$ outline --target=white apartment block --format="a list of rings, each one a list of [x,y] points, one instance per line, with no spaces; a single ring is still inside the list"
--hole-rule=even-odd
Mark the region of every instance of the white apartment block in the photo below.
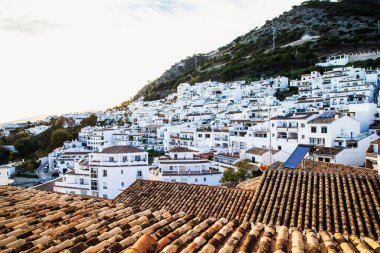
[[[62,180],[55,182],[54,190],[60,192],[72,194],[77,194],[88,195],[105,198],[113,199],[122,191],[138,179],[149,179],[148,153],[135,147],[127,146],[111,146],[94,153],[90,153],[88,161],[82,160],[75,164],[74,170],[63,175]]]
[[[158,180],[170,182],[177,182],[198,184],[215,185],[213,186],[219,185],[222,173],[217,169],[211,167],[211,161],[198,155],[198,152],[184,147],[175,147],[166,154],[155,159],[154,164],[156,167],[150,171],[150,180]]]

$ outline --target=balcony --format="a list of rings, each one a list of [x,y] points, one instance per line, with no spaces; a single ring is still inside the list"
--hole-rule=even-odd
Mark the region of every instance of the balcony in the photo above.
[[[205,160],[203,161],[208,161],[207,159],[203,159],[198,157],[184,158],[172,158],[168,156],[162,156],[158,158],[158,160],[163,161],[190,161],[194,160],[196,161],[200,161]]]
[[[366,157],[368,158],[372,158],[377,159],[378,155],[379,154],[373,153],[366,153]]]
[[[221,174],[218,169],[213,169],[213,168],[208,170],[192,171],[163,171],[162,174],[163,176],[167,176],[184,175],[197,175],[214,174]]]
[[[285,124],[281,125],[277,125],[277,130],[280,131],[287,131],[291,130],[298,129],[298,124],[292,124],[288,125]]]
[[[194,139],[195,138],[191,137],[182,136],[178,139],[183,140],[189,140],[193,141]]]
[[[147,164],[147,163],[146,159],[142,159],[140,160],[122,161],[119,162],[119,161],[112,162],[108,161],[90,161],[89,163],[91,167],[91,165],[104,166],[126,166],[139,165],[143,165]]]

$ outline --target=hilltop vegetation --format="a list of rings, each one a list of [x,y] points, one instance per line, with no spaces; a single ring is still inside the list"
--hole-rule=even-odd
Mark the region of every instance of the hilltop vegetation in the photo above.
[[[46,156],[57,147],[61,147],[65,141],[71,140],[77,138],[79,132],[82,127],[96,125],[97,119],[96,115],[92,115],[82,120],[80,125],[69,127],[63,127],[67,121],[64,117],[60,117],[53,119],[49,122],[45,123],[51,127],[38,135],[31,136],[22,128],[13,131],[9,136],[0,138],[0,145],[13,145],[17,151],[16,153],[8,151],[9,150],[0,147],[0,164],[5,164],[12,161],[25,159],[24,167],[28,170],[34,170],[38,164],[36,159]]]
[[[198,54],[187,58],[175,64],[160,77],[143,87],[133,99],[144,96],[146,100],[152,100],[162,98],[176,91],[176,87],[183,82],[193,83],[211,80],[224,82],[236,80],[255,80],[265,77],[277,75],[285,75],[291,78],[295,78],[304,73],[313,70],[323,70],[315,67],[315,63],[330,54],[374,50],[380,48],[380,36],[377,30],[377,23],[380,18],[380,2],[375,0],[343,0],[339,2],[317,1],[306,1],[299,6],[295,6],[289,11],[265,23],[262,27],[254,29],[246,34],[239,37],[227,45],[207,54]],[[312,35],[321,36],[318,40],[291,47],[281,47],[301,38],[306,33]],[[276,27],[276,48],[272,51],[272,37],[273,27]]]

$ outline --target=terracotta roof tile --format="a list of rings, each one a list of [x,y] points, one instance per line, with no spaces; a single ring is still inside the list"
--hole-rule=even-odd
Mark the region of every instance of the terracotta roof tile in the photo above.
[[[146,209],[134,206],[128,207],[123,204],[95,198],[40,191],[7,186],[2,186],[0,190],[0,251],[5,252],[44,252],[48,253],[63,252],[71,253],[78,252],[99,252],[103,253],[120,252],[134,253],[161,252],[242,252],[366,252],[379,252],[380,244],[370,237],[360,237],[352,235],[346,237],[341,233],[331,234],[323,230],[319,234],[313,229],[304,230],[272,224],[265,225],[259,222],[240,222],[236,219],[216,218],[209,218],[181,212],[170,212],[165,209]],[[367,187],[368,185],[358,184],[357,187]],[[361,216],[362,212],[356,215]]]
[[[114,146],[108,147],[103,149],[100,153],[112,154],[125,153],[133,153],[146,152],[138,148],[130,146],[124,145],[122,146]]]
[[[254,192],[245,190],[210,186],[204,186],[182,183],[175,183],[159,181],[142,180],[138,180],[128,188],[115,199],[116,202],[120,202],[129,205],[138,205],[147,208],[164,208],[175,212],[182,211],[196,215],[201,215],[205,217],[209,217],[234,219],[235,218],[241,220],[244,216]]]
[[[285,225],[291,227],[298,227],[305,230],[313,228],[319,231],[327,231],[336,233],[353,234],[363,237],[368,235],[375,238],[380,238],[380,200],[377,194],[380,186],[380,180],[374,177],[364,176],[337,174],[330,174],[300,171],[270,170],[265,172],[263,176],[262,185],[258,188],[252,201],[254,205],[253,213],[247,213],[245,220],[257,222],[261,222],[265,224]]]
[[[256,155],[262,155],[266,153],[267,152],[269,152],[269,149],[263,148],[255,147],[253,148],[252,148],[246,151],[246,153]],[[273,150],[272,148],[272,154],[275,154],[280,151],[278,150]]]
[[[169,149],[169,153],[175,153],[190,152],[197,152],[197,151],[190,149],[186,147],[182,147],[178,146],[179,147],[175,147],[170,150]]]

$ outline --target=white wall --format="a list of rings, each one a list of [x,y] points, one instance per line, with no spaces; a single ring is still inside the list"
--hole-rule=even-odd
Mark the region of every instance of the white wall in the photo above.
[[[111,167],[113,168],[105,167],[98,167],[98,177],[99,197],[105,197],[104,194],[106,194],[108,198],[113,199],[118,195],[125,189],[135,182],[136,179],[149,179],[149,166],[133,166],[129,167]],[[141,169],[142,177],[137,177],[137,171]],[[105,178],[103,175],[103,170],[107,170],[107,175]],[[103,185],[104,181],[107,185],[107,189],[103,189]]]

